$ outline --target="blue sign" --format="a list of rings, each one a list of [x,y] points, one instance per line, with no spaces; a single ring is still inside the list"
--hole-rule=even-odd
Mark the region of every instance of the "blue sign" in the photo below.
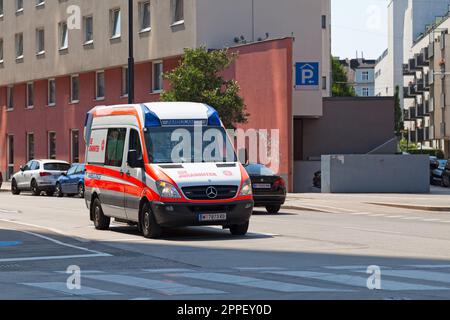
[[[300,62],[296,64],[296,87],[300,88],[304,87],[305,88],[319,87],[319,62]]]

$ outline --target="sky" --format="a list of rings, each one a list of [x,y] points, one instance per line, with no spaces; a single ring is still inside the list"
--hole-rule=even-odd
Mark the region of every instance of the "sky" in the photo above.
[[[355,58],[357,50],[359,58],[363,55],[366,59],[375,59],[379,57],[387,47],[388,38],[387,35],[387,12],[388,0],[331,0],[332,4],[332,54],[341,58]]]

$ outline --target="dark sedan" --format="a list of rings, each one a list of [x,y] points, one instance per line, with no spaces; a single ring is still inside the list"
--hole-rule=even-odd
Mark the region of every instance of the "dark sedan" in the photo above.
[[[280,176],[276,175],[272,170],[261,164],[251,164],[244,166],[250,177],[252,182],[255,205],[255,207],[265,207],[268,212],[272,214],[275,214],[279,212],[286,199],[286,185],[284,179]]]

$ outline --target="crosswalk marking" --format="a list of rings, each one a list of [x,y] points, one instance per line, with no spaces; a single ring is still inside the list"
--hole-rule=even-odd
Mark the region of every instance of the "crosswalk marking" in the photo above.
[[[274,267],[235,267],[234,269],[241,271],[272,271],[283,270],[286,268]]]
[[[367,287],[367,283],[368,277],[359,276],[351,275],[345,275],[325,273],[320,272],[300,271],[277,271],[273,272],[268,272],[273,274],[318,280],[340,284],[351,286],[363,287]],[[425,291],[440,290],[450,290],[450,288],[446,288],[440,287],[406,283],[402,282],[388,280],[382,279],[382,290],[393,291],[417,291],[421,290]]]
[[[145,269],[142,271],[149,273],[178,273],[191,272],[193,271],[189,269],[173,268],[168,268],[166,269]]]
[[[450,265],[440,265],[431,264],[427,265],[409,265],[405,267],[409,267],[421,269],[444,269],[449,268],[450,270]]]
[[[341,290],[330,289],[324,288],[307,286],[270,280],[266,280],[249,277],[240,276],[218,273],[211,273],[205,272],[203,273],[192,273],[176,274],[174,276],[219,283],[263,289],[274,291],[287,293],[300,292],[326,292],[343,291]]]
[[[113,295],[118,295],[118,293],[98,289],[89,287],[83,285],[78,291],[78,289],[70,290],[65,282],[43,282],[41,283],[22,283],[22,285],[50,290],[60,292],[71,295],[79,296],[98,295],[102,296]]]
[[[123,275],[109,275],[105,274],[103,275],[88,275],[84,277],[86,278],[101,281],[109,282],[127,286],[131,286],[146,289],[153,290],[163,294],[170,295],[188,295],[211,294],[224,294],[225,292],[217,290],[198,287],[190,286],[178,283],[171,281],[151,280],[149,279]]]
[[[383,270],[381,275],[393,276],[403,278],[432,281],[450,284],[450,273],[434,272],[430,271],[412,270]]]

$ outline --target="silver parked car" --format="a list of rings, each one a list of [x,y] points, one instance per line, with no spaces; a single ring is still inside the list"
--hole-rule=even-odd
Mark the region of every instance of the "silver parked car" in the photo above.
[[[31,160],[26,165],[21,167],[19,172],[18,172],[12,177],[11,186],[11,190],[14,195],[18,195],[23,191],[31,191],[35,196],[39,196],[43,191],[49,196],[53,196],[57,180],[61,175],[69,170],[70,164],[64,161],[52,160]]]

